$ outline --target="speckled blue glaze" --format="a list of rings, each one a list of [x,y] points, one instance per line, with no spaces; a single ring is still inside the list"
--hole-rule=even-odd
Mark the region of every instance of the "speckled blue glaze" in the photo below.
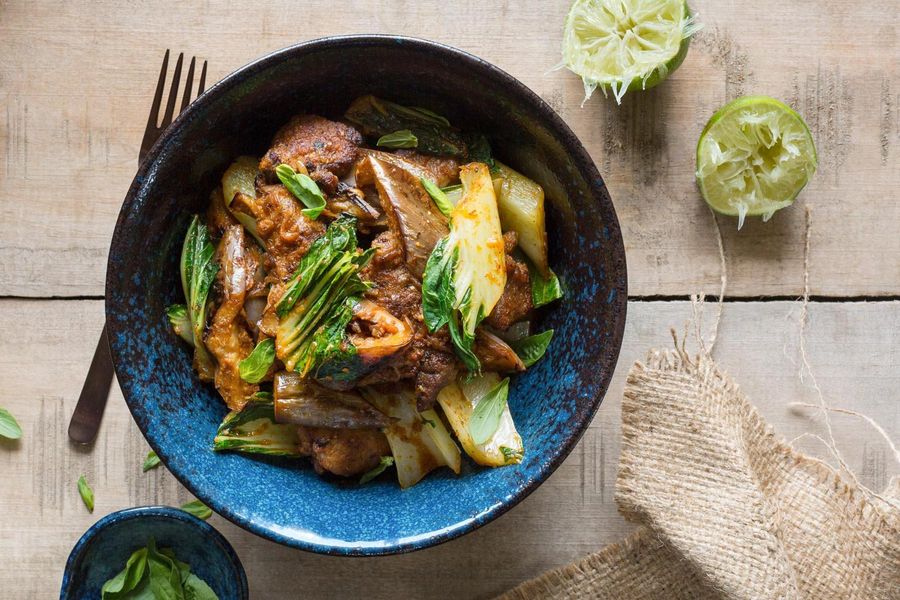
[[[545,480],[572,450],[600,405],[614,370],[623,334],[627,296],[624,248],[613,205],[591,158],[567,126],[546,103],[514,78],[476,57],[429,41],[379,36],[349,36],[312,41],[278,51],[243,68],[216,84],[189,107],[153,148],[130,188],[115,230],[108,263],[106,306],[112,351],[118,379],[134,419],[164,463],[183,484],[218,513],[258,535],[305,550],[342,555],[390,554],[428,547],[469,532],[507,511]],[[409,490],[401,490],[389,476],[362,487],[316,476],[306,463],[213,453],[210,443],[226,409],[212,387],[197,382],[186,346],[170,332],[163,309],[180,300],[177,261],[190,213],[204,209],[210,192],[231,160],[239,154],[262,154],[276,129],[292,115],[302,111],[338,116],[354,97],[371,92],[399,102],[429,107],[468,129],[486,132],[498,157],[541,183],[546,191],[551,263],[567,290],[565,299],[545,312],[540,327],[557,331],[545,359],[512,382],[510,406],[527,450],[524,462],[517,466],[485,470],[467,463],[459,478],[443,469]]]
[[[100,590],[104,583],[123,569],[127,560],[135,550],[145,546],[151,537],[155,539],[158,547],[173,549],[179,560],[190,564],[192,572],[209,584],[221,600],[248,600],[249,594],[245,573],[240,561],[227,540],[210,525],[183,511],[171,507],[149,506],[122,510],[105,516],[92,526],[79,540],[71,552],[65,567],[59,600],[95,600],[100,598]]]

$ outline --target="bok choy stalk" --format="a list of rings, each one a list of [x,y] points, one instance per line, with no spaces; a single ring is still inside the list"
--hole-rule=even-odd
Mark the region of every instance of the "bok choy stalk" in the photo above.
[[[408,488],[416,483],[432,470],[447,465],[456,473],[460,473],[461,457],[459,449],[453,441],[437,414],[432,411],[420,414],[416,409],[416,400],[412,390],[400,390],[388,392],[369,387],[360,388],[360,393],[376,408],[393,419],[390,425],[383,429],[394,457],[399,483],[402,488]]]
[[[486,373],[469,379],[461,378],[458,383],[449,385],[442,389],[437,398],[449,423],[466,453],[478,464],[495,467],[522,462],[524,447],[506,402],[504,383],[496,373]],[[491,404],[478,409],[483,402]],[[475,419],[482,421],[472,426]]]
[[[187,306],[183,304],[175,304],[168,307],[166,311],[170,323],[175,333],[193,347],[194,345],[194,340],[191,321],[187,310]]]
[[[228,413],[220,426],[214,439],[213,449],[217,451],[236,451],[260,454],[295,457],[301,456],[298,445],[297,434],[297,426],[293,424],[280,424],[275,422],[275,411],[272,395],[265,392],[257,392],[241,410]]]
[[[355,349],[346,336],[346,327],[353,315],[353,307],[368,286],[359,278],[359,271],[371,258],[373,250],[357,253],[354,229],[355,218],[342,217],[330,225],[324,236],[316,241],[302,260],[277,308],[280,318],[276,334],[276,354],[288,369],[306,375],[332,359],[354,353]]]
[[[461,167],[460,172],[464,195],[452,211],[449,235],[438,242],[427,261],[422,288],[424,321],[432,333],[447,324],[456,354],[471,373],[480,373],[481,365],[473,350],[476,327],[493,309],[503,292],[506,284],[505,251],[495,195],[488,166],[482,163],[473,163]]]
[[[207,319],[208,294],[219,267],[214,259],[215,249],[211,241],[207,227],[200,220],[199,216],[195,215],[188,229],[183,246],[180,265],[181,280],[186,301],[186,313],[191,326],[197,364],[210,372],[215,361],[204,346],[203,337]],[[170,307],[170,311],[176,307]]]

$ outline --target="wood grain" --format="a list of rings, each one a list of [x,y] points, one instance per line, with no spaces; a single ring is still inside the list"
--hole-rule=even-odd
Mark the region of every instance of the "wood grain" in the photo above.
[[[17,416],[25,433],[19,442],[0,441],[0,470],[5,476],[0,492],[0,555],[5,559],[0,571],[0,589],[13,591],[16,598],[49,598],[57,592],[67,554],[82,532],[101,516],[124,507],[152,504],[180,505],[191,497],[163,467],[143,475],[140,467],[148,448],[115,387],[96,446],[87,451],[68,444],[65,431],[94,343],[78,333],[99,331],[103,310],[101,301],[0,300],[0,329],[18,333],[0,337],[0,379],[5,385],[0,402]],[[617,515],[613,498],[620,432],[620,398],[627,369],[652,347],[671,347],[670,326],[680,329],[692,313],[687,302],[633,302],[630,306],[624,346],[614,382],[599,413],[579,445],[553,476],[516,509],[480,530],[439,547],[402,556],[371,559],[346,559],[318,556],[285,548],[255,537],[215,515],[210,521],[232,541],[248,572],[254,599],[294,597],[301,590],[307,598],[486,598],[544,570],[572,560],[624,536],[632,527]],[[894,439],[900,438],[900,354],[897,350],[900,327],[900,302],[811,304],[808,342],[811,361],[828,399],[837,406],[859,410],[878,420]],[[726,304],[716,356],[781,435],[790,440],[807,431],[823,433],[817,419],[788,410],[786,402],[813,398],[797,377],[797,304],[784,302]],[[861,420],[835,416],[836,436],[848,463],[867,485],[880,490],[899,470],[884,446]],[[76,480],[83,472],[96,492],[96,512],[88,514],[76,492]],[[828,459],[814,442],[800,441],[798,447]]]
[[[0,120],[0,296],[102,296],[106,254],[117,211],[136,168],[137,151],[163,51],[170,48],[210,59],[211,82],[268,51],[324,35],[360,32],[394,33],[432,38],[480,55],[516,76],[543,96],[577,132],[603,173],[619,212],[628,252],[631,295],[683,295],[718,289],[719,270],[712,220],[693,183],[695,144],[706,119],[724,102],[742,94],[769,94],[787,101],[805,115],[818,145],[821,167],[799,201],[817,208],[812,257],[812,293],[838,297],[900,294],[900,132],[900,59],[895,0],[875,0],[863,3],[767,0],[752,2],[692,1],[706,27],[696,38],[686,62],[670,80],[648,93],[628,95],[621,107],[598,96],[581,107],[581,83],[566,71],[550,71],[558,61],[563,19],[569,1],[343,2],[273,0],[253,6],[227,2],[102,3],[49,1],[0,3],[0,92],[5,110]],[[769,224],[752,221],[738,233],[733,219],[723,218],[733,295],[799,295],[802,278],[802,211],[795,208],[780,212]]]

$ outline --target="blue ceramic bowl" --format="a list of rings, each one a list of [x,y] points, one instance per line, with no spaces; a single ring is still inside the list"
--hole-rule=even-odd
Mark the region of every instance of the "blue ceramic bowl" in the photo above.
[[[168,468],[190,491],[223,516],[258,535],[305,550],[340,555],[390,554],[428,547],[468,532],[506,512],[548,477],[573,448],[597,411],[613,373],[623,334],[627,294],[624,249],[613,205],[591,158],[568,127],[543,100],[511,76],[476,57],[433,42],[384,36],[352,36],[316,40],[281,50],[245,66],[209,89],[179,117],[152,149],[131,186],[116,225],[108,263],[106,302],[108,330],[118,379],[135,421]],[[338,117],[353,98],[368,93],[435,110],[462,127],[486,133],[498,158],[541,183],[547,192],[550,262],[567,289],[566,298],[546,311],[540,326],[556,332],[545,359],[513,381],[509,403],[527,452],[522,464],[493,470],[467,465],[458,477],[445,470],[434,473],[411,489],[402,490],[388,477],[362,487],[318,477],[306,463],[251,458],[240,454],[214,454],[210,444],[226,410],[215,389],[196,380],[187,348],[169,329],[164,307],[181,299],[177,262],[190,214],[204,209],[211,191],[234,156],[263,153],[277,128],[294,114],[305,111]]]
[[[122,510],[105,516],[92,526],[77,542],[66,563],[59,600],[99,599],[103,584],[122,570],[132,553],[147,544],[150,538],[154,538],[159,548],[172,548],[178,559],[189,564],[192,572],[209,584],[221,600],[247,600],[249,596],[247,580],[241,562],[226,539],[210,525],[181,510],[162,506],[149,506]]]

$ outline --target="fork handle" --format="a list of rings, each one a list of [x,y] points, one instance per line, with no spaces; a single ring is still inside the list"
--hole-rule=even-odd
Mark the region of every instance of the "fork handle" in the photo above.
[[[75,409],[69,424],[68,435],[75,443],[88,444],[94,440],[99,430],[113,378],[114,370],[110,352],[106,326],[105,322],[88,372]]]

